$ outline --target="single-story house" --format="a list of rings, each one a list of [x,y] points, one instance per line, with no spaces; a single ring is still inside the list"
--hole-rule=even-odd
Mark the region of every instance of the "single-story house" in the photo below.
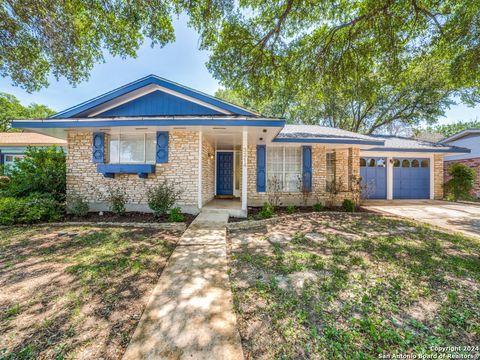
[[[58,113],[47,119],[18,120],[13,122],[13,127],[26,129],[67,140],[67,192],[87,198],[92,210],[106,210],[105,194],[110,187],[123,189],[128,198],[127,211],[148,211],[146,192],[149,188],[166,179],[183,191],[177,204],[186,212],[197,213],[204,207],[230,208],[224,204],[234,204],[230,214],[246,216],[248,206],[260,206],[274,196],[284,204],[302,205],[333,200],[339,204],[345,198],[354,198],[358,192],[360,175],[366,185],[365,196],[377,199],[437,199],[443,197],[443,155],[451,153],[461,153],[467,150],[447,145],[386,136],[369,136],[328,127],[309,125],[287,125],[285,119],[265,116],[154,75],[150,75]],[[223,203],[219,198],[231,198]]]
[[[477,174],[476,182],[473,191],[474,197],[480,198],[480,129],[466,129],[441,141],[444,145],[463,147],[470,149],[471,153],[464,153],[448,155],[444,159],[445,181],[449,179],[447,171],[449,166],[454,163],[460,162],[476,170]]]
[[[0,132],[0,165],[11,166],[13,165],[16,159],[23,158],[26,151],[29,146],[40,147],[47,147],[55,145],[61,147],[66,148],[67,143],[66,140],[38,133],[18,132]]]

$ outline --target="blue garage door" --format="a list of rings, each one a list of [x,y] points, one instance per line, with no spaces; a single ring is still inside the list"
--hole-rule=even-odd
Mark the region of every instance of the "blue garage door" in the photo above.
[[[360,175],[362,179],[362,197],[366,199],[386,199],[386,158],[371,158],[361,157],[360,160]]]
[[[393,199],[428,199],[430,196],[430,166],[429,159],[421,158],[395,158],[393,165]]]

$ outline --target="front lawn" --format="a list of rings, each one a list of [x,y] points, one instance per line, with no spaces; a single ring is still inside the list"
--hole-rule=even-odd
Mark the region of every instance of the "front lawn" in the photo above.
[[[329,358],[378,358],[379,354],[436,353],[430,346],[469,345],[480,345],[480,240],[451,235],[408,221],[395,220],[367,214],[325,214],[317,213],[286,221],[260,229],[245,231],[235,231],[229,234],[230,258],[230,275],[236,312],[245,355],[254,359]]]
[[[178,240],[179,234],[151,229],[110,227],[44,227],[3,228],[0,233],[0,358],[15,359],[43,358],[54,359],[70,358],[117,359],[122,355],[139,320],[149,296]]]

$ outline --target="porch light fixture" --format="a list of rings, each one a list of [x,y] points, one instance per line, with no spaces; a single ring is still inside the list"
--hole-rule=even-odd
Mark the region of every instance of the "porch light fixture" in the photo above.
[[[389,158],[391,159],[389,160],[390,164],[393,164],[394,162],[393,158]]]
[[[267,131],[267,129],[263,129],[263,133],[266,133]]]
[[[210,159],[214,159],[214,154],[210,153],[208,153],[208,158]]]

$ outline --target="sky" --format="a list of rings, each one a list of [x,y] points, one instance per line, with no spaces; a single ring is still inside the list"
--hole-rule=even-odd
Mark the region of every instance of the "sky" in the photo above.
[[[174,22],[176,34],[176,41],[162,48],[157,47],[151,49],[148,38],[139,50],[136,58],[129,58],[123,59],[106,55],[105,62],[95,66],[88,81],[81,83],[74,87],[62,78],[57,82],[54,78],[50,79],[50,86],[39,91],[30,94],[18,87],[12,86],[10,78],[0,78],[0,91],[13,94],[25,105],[32,103],[44,104],[55,110],[60,111],[85,101],[149,74],[154,74],[204,92],[213,95],[220,86],[206,68],[209,52],[199,50],[199,35],[192,29],[187,26],[186,17],[182,17]],[[443,124],[480,119],[480,106],[473,108],[462,105],[456,105],[447,110],[445,117],[440,119],[439,123]]]

